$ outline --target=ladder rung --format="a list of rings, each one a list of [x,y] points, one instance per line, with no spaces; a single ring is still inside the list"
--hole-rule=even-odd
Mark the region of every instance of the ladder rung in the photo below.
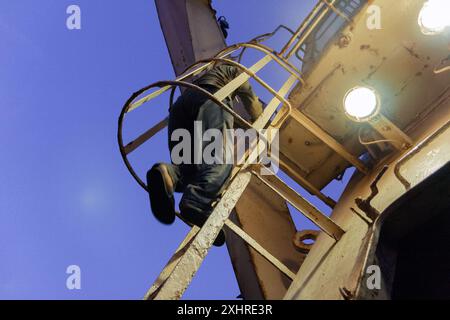
[[[280,196],[287,201],[326,233],[337,241],[339,240],[345,232],[341,227],[306,200],[294,190],[287,185],[275,175],[261,175],[256,171],[257,170],[252,170],[252,172],[256,177]]]
[[[127,155],[134,151],[135,150],[159,132],[165,128],[168,124],[168,117],[167,117],[151,128],[134,140],[129,143],[124,147],[124,151],[126,155]]]
[[[230,220],[228,219],[225,223],[230,229],[240,237],[249,245],[283,273],[293,281],[296,275],[279,260],[275,257],[244,231],[235,224]]]

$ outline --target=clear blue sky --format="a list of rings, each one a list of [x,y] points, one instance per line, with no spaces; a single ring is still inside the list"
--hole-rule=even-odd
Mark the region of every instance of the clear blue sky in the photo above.
[[[120,157],[116,141],[117,117],[124,102],[132,92],[154,81],[173,78],[173,71],[152,0],[115,1],[97,0],[0,0],[0,147],[0,299],[140,299],[188,231],[180,221],[171,227],[162,226],[151,217],[147,196],[129,175]],[[246,41],[258,34],[270,31],[282,22],[294,29],[316,1],[278,0],[213,1],[219,15],[226,15],[231,25],[229,43]],[[225,247],[213,248],[185,296],[190,299],[211,298],[234,299],[239,292]],[[152,145],[146,146],[136,159],[142,172],[158,160],[167,160],[166,137],[162,133]],[[166,114],[167,106],[143,112],[130,136],[149,127]],[[66,290],[66,267],[73,264],[80,265],[82,273],[82,289],[77,291]],[[66,28],[66,8],[71,4],[80,5],[82,12],[82,30],[70,31]],[[329,189],[336,199],[339,186]],[[303,220],[298,220],[299,227],[303,227]]]

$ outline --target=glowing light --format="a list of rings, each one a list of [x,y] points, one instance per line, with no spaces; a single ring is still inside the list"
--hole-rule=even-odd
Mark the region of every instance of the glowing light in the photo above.
[[[346,113],[352,120],[359,121],[364,121],[369,119],[377,114],[379,109],[379,99],[377,93],[373,89],[365,87],[355,87],[349,91],[346,95],[344,99],[344,106]]]
[[[418,22],[424,34],[431,35],[442,33],[446,29],[444,28],[450,27],[450,0],[428,0],[424,5],[420,12]]]

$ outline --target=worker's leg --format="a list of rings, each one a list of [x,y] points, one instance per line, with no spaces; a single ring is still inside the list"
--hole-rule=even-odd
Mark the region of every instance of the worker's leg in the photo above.
[[[175,219],[175,206],[173,192],[184,192],[184,176],[179,165],[164,163],[160,163],[153,166],[147,173],[147,188],[149,193],[151,209],[157,220],[165,224],[171,224]],[[178,98],[169,111],[169,146],[171,150],[174,144],[170,138],[173,132],[178,129],[189,130],[190,123],[193,123],[195,118],[191,115],[186,115],[185,110],[190,110],[185,108],[186,105],[191,106],[190,97],[192,94],[183,95]]]
[[[195,91],[191,91],[187,90],[180,99],[179,98],[170,111],[169,124],[169,145],[171,152],[178,142],[172,140],[172,133],[178,129],[184,129],[188,131],[192,140],[190,146],[191,158],[189,162],[176,166],[172,165],[168,166],[174,179],[176,190],[184,192],[180,205],[181,214],[189,222],[201,226],[203,225],[211,211],[211,203],[219,196],[222,189],[231,172],[232,165],[219,164],[215,165],[199,164],[194,164],[194,121],[200,121],[202,128],[202,132],[212,128],[221,130],[233,127],[233,118],[228,113],[224,113],[220,107],[211,102],[202,94]],[[219,246],[223,245],[225,241],[225,236],[222,230],[213,244]],[[203,141],[197,141],[203,151],[204,148]]]
[[[188,221],[200,227],[205,223],[212,210],[212,204],[221,194],[233,168],[232,164],[219,163],[217,164],[206,164],[202,158],[202,163],[182,166],[182,174],[186,187],[180,205],[180,210],[183,217]],[[201,106],[197,115],[197,121],[200,121],[203,133],[210,129],[216,129],[221,130],[223,135],[225,129],[233,128],[233,117],[213,102],[208,100]],[[213,243],[216,246],[222,246],[225,242],[225,235],[222,229]],[[202,152],[210,142],[196,141],[196,143],[202,146]],[[222,150],[226,150],[226,146],[222,146]]]
[[[233,165],[224,163],[216,164],[206,164],[203,159],[202,164],[194,164],[194,172],[185,189],[180,205],[181,211],[190,211],[189,215],[198,215],[199,220],[206,220],[212,209],[212,204],[220,195],[229,178]],[[202,133],[209,129],[218,129],[224,134],[225,130],[233,128],[233,119],[231,115],[213,102],[209,100],[200,107],[197,117],[197,121],[201,121]],[[202,151],[211,142],[202,142]]]
[[[188,158],[186,162],[180,163],[173,158],[176,156],[184,156],[179,154],[173,155],[172,153],[173,149],[181,142],[172,135],[178,130],[184,130],[191,138],[193,135],[194,122],[198,113],[199,108],[207,99],[204,95],[191,89],[188,89],[178,98],[169,111],[168,134],[168,143],[171,156],[172,164],[167,164],[168,171],[171,176],[174,183],[174,188],[175,192],[184,192],[186,186],[190,181],[194,168],[192,164],[193,160],[192,156]],[[189,154],[193,154],[193,149],[190,142],[189,146],[192,150],[189,150]]]

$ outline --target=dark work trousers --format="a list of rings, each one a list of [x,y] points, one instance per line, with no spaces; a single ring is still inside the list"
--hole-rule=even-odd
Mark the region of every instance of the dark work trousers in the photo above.
[[[176,192],[182,192],[183,194],[180,204],[180,210],[190,209],[200,214],[209,215],[212,210],[212,204],[220,195],[230,176],[233,166],[232,164],[206,164],[203,160],[203,156],[200,164],[194,163],[194,121],[201,121],[201,126],[203,134],[207,129],[217,129],[222,131],[233,128],[233,118],[231,114],[209,99],[202,93],[197,90],[187,89],[177,100],[172,106],[170,111],[168,128],[169,144],[170,153],[180,141],[172,141],[171,137],[173,132],[178,129],[185,129],[190,133],[191,139],[191,157],[190,162],[177,165],[172,163],[167,165],[169,173],[172,178]],[[202,142],[201,140],[196,142],[201,146],[202,154],[204,149],[210,142]],[[212,93],[218,89],[211,87],[203,87],[207,90]],[[228,105],[232,107],[232,101],[224,101]]]

